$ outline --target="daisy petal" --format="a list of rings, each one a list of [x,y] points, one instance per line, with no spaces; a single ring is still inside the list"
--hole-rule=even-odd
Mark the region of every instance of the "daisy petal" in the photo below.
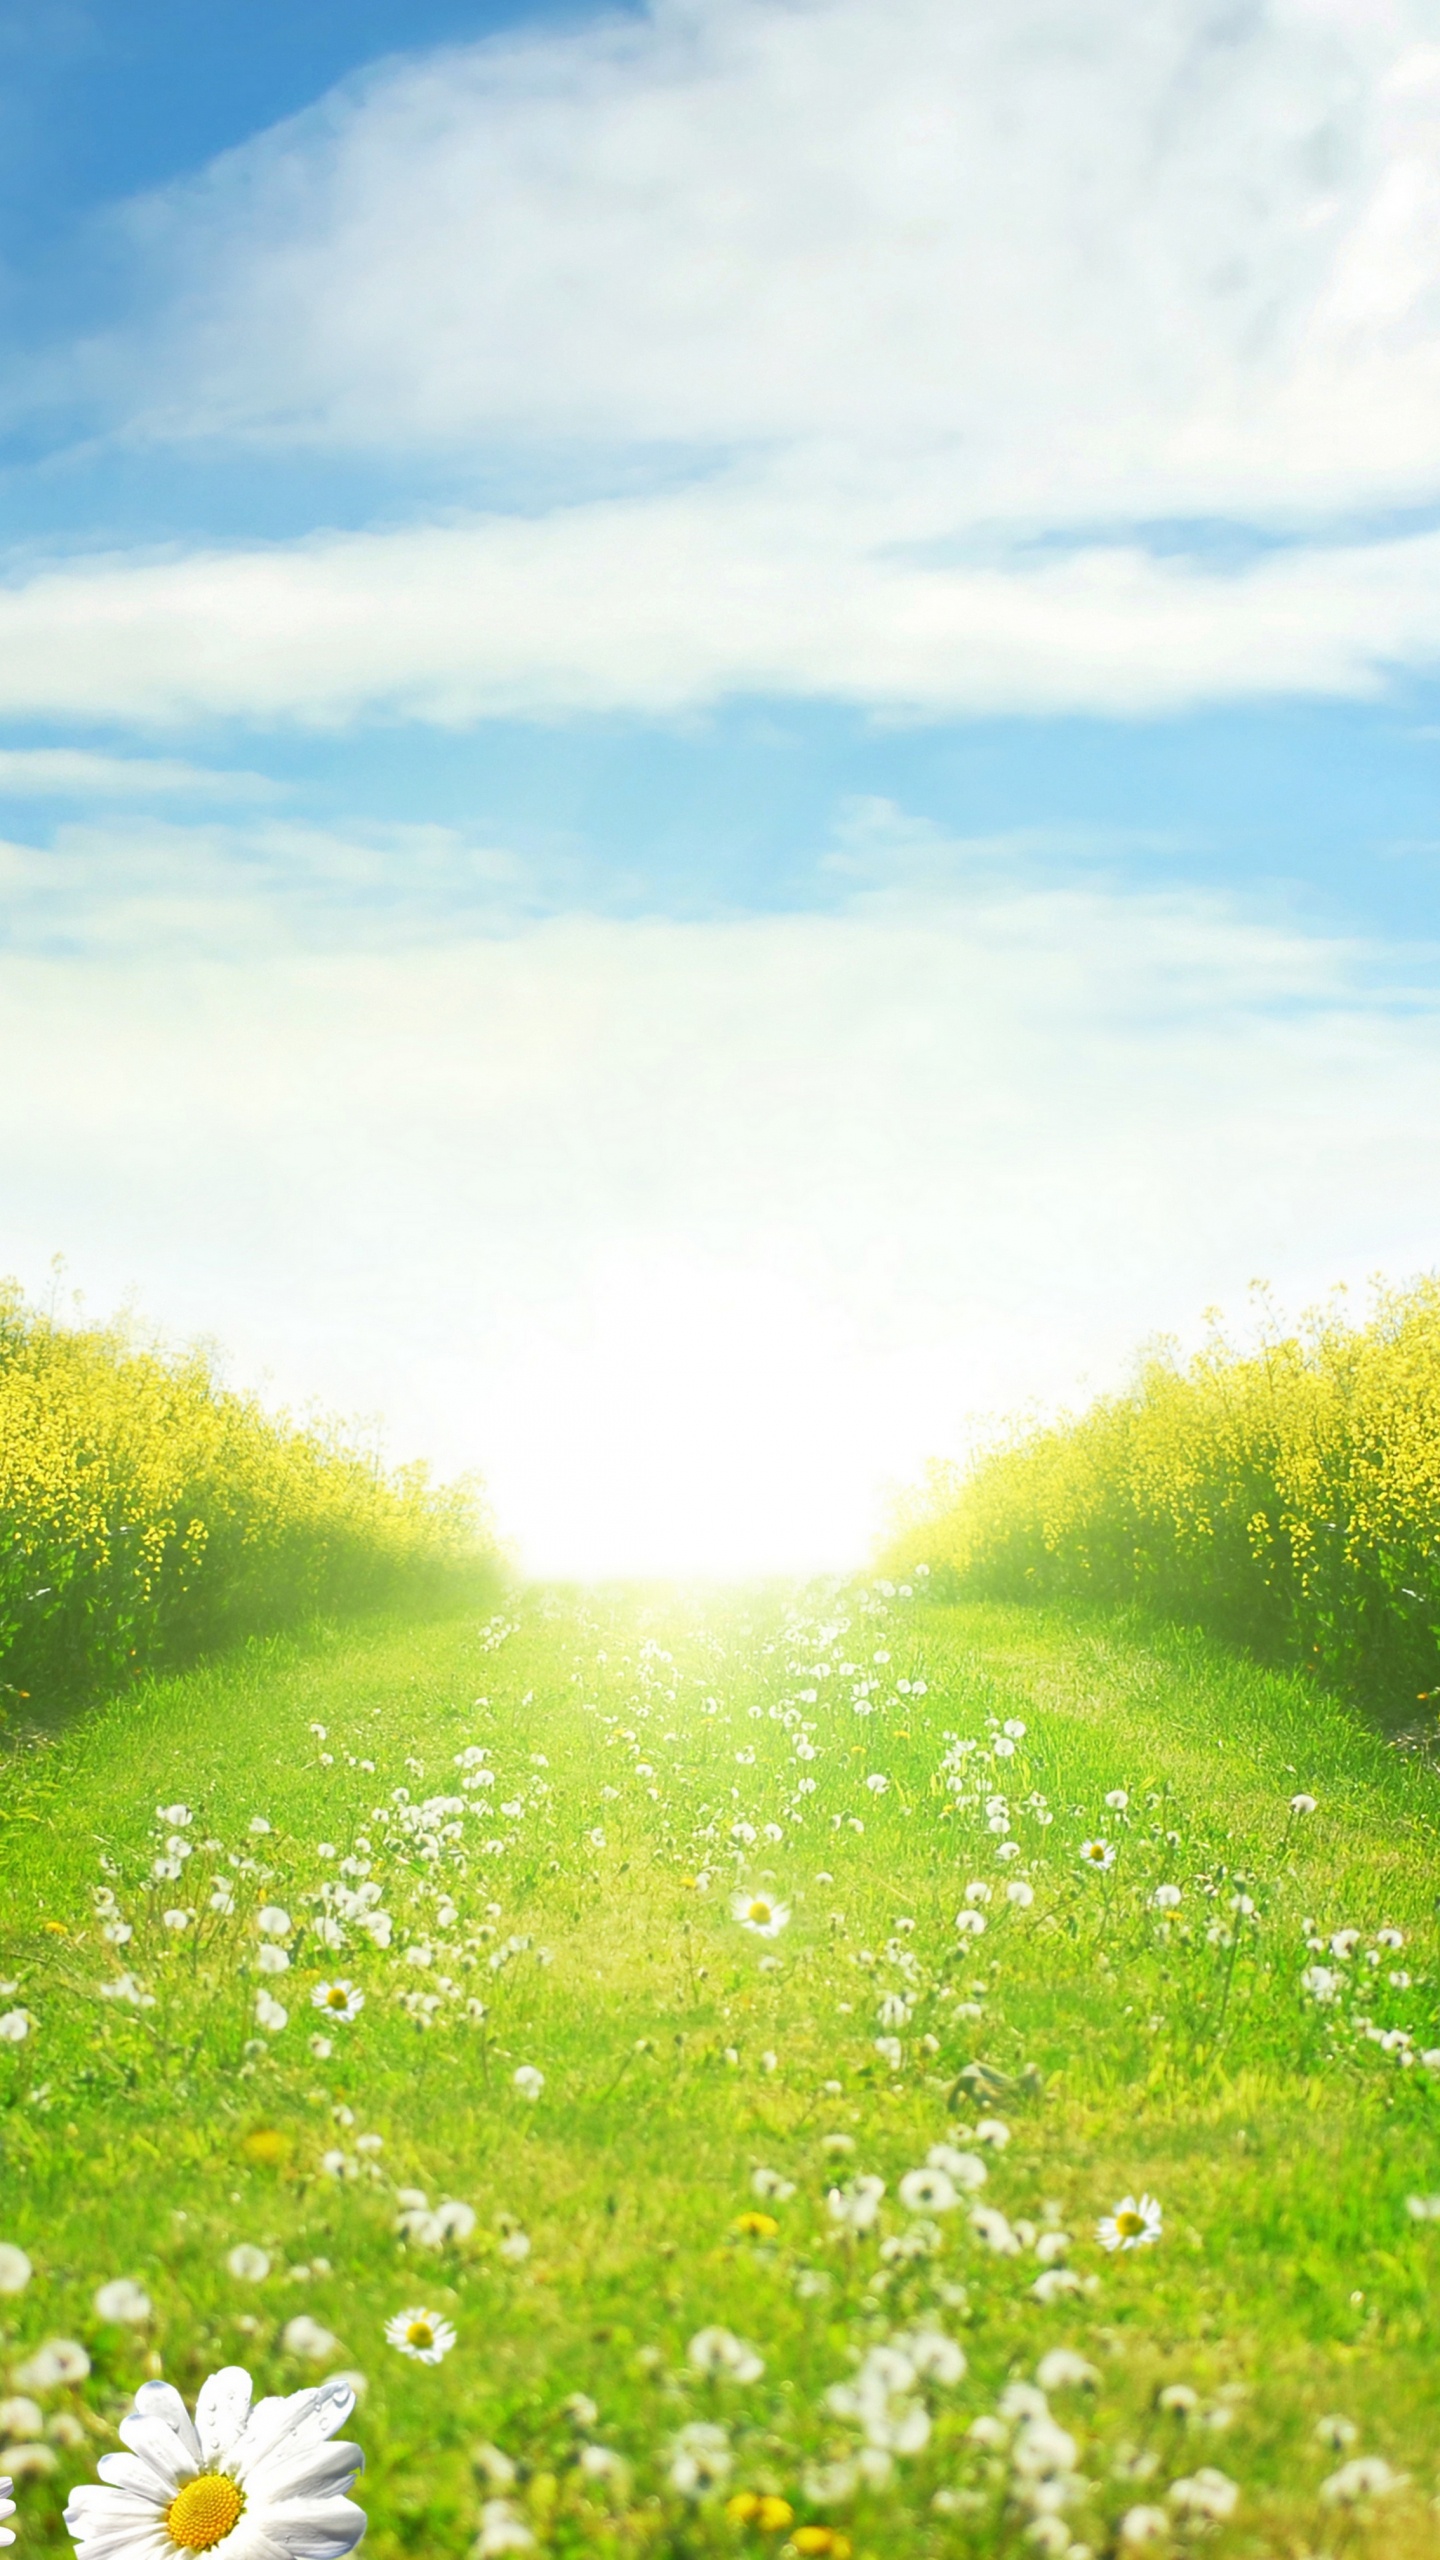
[[[179,2441],[192,2461],[200,2460],[200,2443],[185,2403],[173,2385],[162,2381],[150,2381],[140,2386],[135,2395],[134,2416],[144,2422],[159,2421]]]
[[[256,2503],[268,2515],[272,2508],[295,2498],[310,2499],[334,2495],[348,2489],[364,2462],[360,2447],[342,2441],[338,2443],[282,2448],[248,2474],[248,2487]]]
[[[205,2462],[213,2462],[229,2449],[242,2432],[249,2416],[254,2386],[247,2370],[231,2365],[210,2376],[202,2386],[196,2402],[195,2423]]]
[[[173,2496],[181,2481],[195,2472],[200,2463],[198,2439],[192,2453],[163,2421],[132,2415],[120,2420],[117,2432],[130,2453],[145,2465],[167,2496]]]
[[[265,2508],[262,2520],[265,2532],[287,2554],[287,2560],[339,2560],[356,2546],[364,2533],[367,2521],[364,2511],[349,2499],[337,2497],[298,2498]]]

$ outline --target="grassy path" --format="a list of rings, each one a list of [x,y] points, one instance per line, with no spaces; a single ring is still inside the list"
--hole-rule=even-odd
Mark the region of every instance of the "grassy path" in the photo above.
[[[532,1594],[505,1615],[256,1649],[219,1670],[142,1690],[11,1769],[3,1810],[2,2241],[32,2261],[29,2283],[1,2297],[24,2548],[64,2539],[57,2515],[138,2379],[159,2368],[189,2391],[215,2363],[243,2360],[272,2388],[356,2370],[374,2553],[582,2552],[1089,2553],[1192,2547],[1258,2555],[1438,2549],[1435,2390],[1440,2223],[1411,2210],[1440,2190],[1435,1781],[1299,1686],[1212,1653],[1001,1611],[934,1607],[885,1585],[696,1602]],[[1159,2243],[1107,2252],[1096,2222],[1142,2189],[1160,2200]],[[386,2321],[419,2308],[457,2333],[438,2365],[387,2344]],[[123,2277],[149,2301],[135,2320],[96,2289]],[[53,2339],[83,2346],[91,2370],[66,2381]]]

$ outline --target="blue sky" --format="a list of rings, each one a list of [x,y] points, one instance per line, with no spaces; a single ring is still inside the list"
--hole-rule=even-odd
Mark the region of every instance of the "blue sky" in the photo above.
[[[31,1103],[0,1164],[0,1259],[35,1286],[58,1251],[93,1305],[133,1296],[168,1330],[220,1335],[240,1376],[377,1417],[392,1447],[482,1469],[527,1558],[594,1569],[814,1562],[859,1551],[892,1484],[1020,1402],[1068,1397],[1120,1375],[1130,1346],[1269,1276],[1288,1299],[1435,1261],[1440,674],[1440,53],[1430,0],[1164,0],[1141,21],[1113,0],[665,0],[619,12],[339,0],[193,8],[99,3],[0,12],[0,1043]]]

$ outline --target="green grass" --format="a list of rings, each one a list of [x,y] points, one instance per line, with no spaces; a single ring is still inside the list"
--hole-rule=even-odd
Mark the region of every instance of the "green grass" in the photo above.
[[[1057,2346],[1077,2350],[1096,2378],[1049,2393],[1087,2488],[1062,2510],[1071,2548],[1109,2554],[1128,2511],[1168,2507],[1179,2550],[1197,2542],[1167,2491],[1208,2468],[1238,2484],[1239,2503],[1203,2546],[1223,2554],[1433,2550],[1440,2229],[1406,2204],[1440,2189],[1440,2079],[1412,2055],[1440,2046],[1434,1899],[1437,1780],[1311,1688],[1191,1641],[861,1587],[708,1599],[532,1594],[486,1627],[469,1617],[255,1646],[220,1667],[137,1690],[11,1767],[1,1822],[6,2006],[35,2022],[0,2050],[1,2235],[34,2261],[27,2289],[0,2300],[10,2381],[47,2338],[82,2342],[89,2379],[40,2393],[57,2470],[20,2482],[22,2551],[63,2541],[58,2511],[148,2370],[192,2390],[214,2364],[242,2360],[273,2390],[345,2367],[368,2382],[356,2418],[376,2560],[470,2551],[499,2450],[517,2469],[506,2496],[544,2549],[563,2552],[782,2552],[822,2525],[859,2559],[1036,2551],[1033,2509],[1015,2499],[1026,2447],[969,2432]],[[960,2342],[965,2377],[917,2382],[930,2440],[834,2505],[815,2499],[815,2466],[854,2461],[862,2429],[826,2402],[867,2351],[920,2322]],[[997,2254],[959,2208],[934,2218],[935,2253],[909,2255],[898,2182],[941,2142],[978,2155],[1019,2252]],[[369,1860],[393,1943],[316,1944],[314,1895],[349,1854]],[[1315,2442],[1316,2421],[1337,2413],[1409,2482],[1354,2519],[1318,2494],[1346,2456]],[[670,2482],[675,2437],[695,2421],[724,2426],[734,2468],[715,2496],[687,2498]],[[462,1790],[456,1755],[475,1746],[495,1769],[428,1861],[397,1809]],[[473,2207],[474,2233],[439,2247],[396,2231],[398,2188]],[[384,2321],[415,2304],[453,2321],[459,2342],[433,2369],[385,2344]],[[1143,2187],[1165,2214],[1159,2245],[1107,2255],[1096,2219]],[[687,2359],[690,2339],[718,2323],[758,2351],[758,2379],[707,2379]],[[312,1987],[343,1975],[366,2001],[318,2057]],[[730,1910],[737,1880],[785,1898],[792,1918],[773,1941],[748,1933]],[[826,2190],[864,2173],[887,2185],[874,2228],[846,2234]],[[1037,2237],[1064,2230],[1077,2289],[1037,2301]],[[152,2300],[143,2326],[102,2321],[95,2290],[124,2275]],[[194,1809],[180,1878],[150,1875],[172,1803]],[[290,1914],[289,1970],[256,1972],[262,1906]],[[1306,1947],[1304,1923],[1362,1933],[1346,1959]],[[983,1937],[955,1930],[971,1881],[992,1886]],[[1018,1854],[1003,1860],[984,1803],[1004,1789]],[[744,2491],[785,2499],[770,2528],[726,2509]],[[106,1943],[93,1888],[109,1890],[134,1937]],[[315,2362],[285,2332],[303,2314],[334,2340]],[[241,2242],[271,2260],[258,2284],[227,2270]],[[1320,1961],[1343,1987],[1318,2004],[1300,1977]],[[624,2458],[608,2480],[580,2466],[587,2443]],[[278,2032],[256,2027],[260,1991],[290,2010]],[[154,2006],[99,1996],[127,1971]],[[1024,1723],[1012,1757],[985,1757],[1005,1721]],[[752,2192],[757,2167],[794,2184],[783,2201]],[[980,2115],[1009,2127],[1003,2150],[973,2138]],[[233,1878],[234,1912],[209,1909],[213,1877]],[[958,2077],[975,2060],[996,2076],[978,2099]],[[977,1743],[949,1784],[947,1735]],[[1104,1873],[1078,1854],[1095,1837],[1117,1851]],[[1183,1897],[1168,1921],[1151,1896],[1173,1878]],[[887,2029],[879,2003],[899,1994],[913,2012]],[[545,2075],[537,2101],[514,2086],[523,2065]],[[1414,2039],[1387,2051],[1356,2020]]]

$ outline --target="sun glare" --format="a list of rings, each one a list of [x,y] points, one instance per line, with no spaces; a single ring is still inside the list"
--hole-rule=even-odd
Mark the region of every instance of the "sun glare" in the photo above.
[[[502,1527],[528,1572],[560,1577],[665,1576],[717,1578],[851,1566],[865,1557],[880,1524],[878,1485],[857,1462],[855,1402],[845,1389],[856,1368],[840,1315],[785,1271],[707,1265],[684,1256],[617,1257],[565,1322],[547,1311],[542,1339],[524,1345],[512,1371],[511,1403],[476,1426],[488,1456],[487,1480]]]

